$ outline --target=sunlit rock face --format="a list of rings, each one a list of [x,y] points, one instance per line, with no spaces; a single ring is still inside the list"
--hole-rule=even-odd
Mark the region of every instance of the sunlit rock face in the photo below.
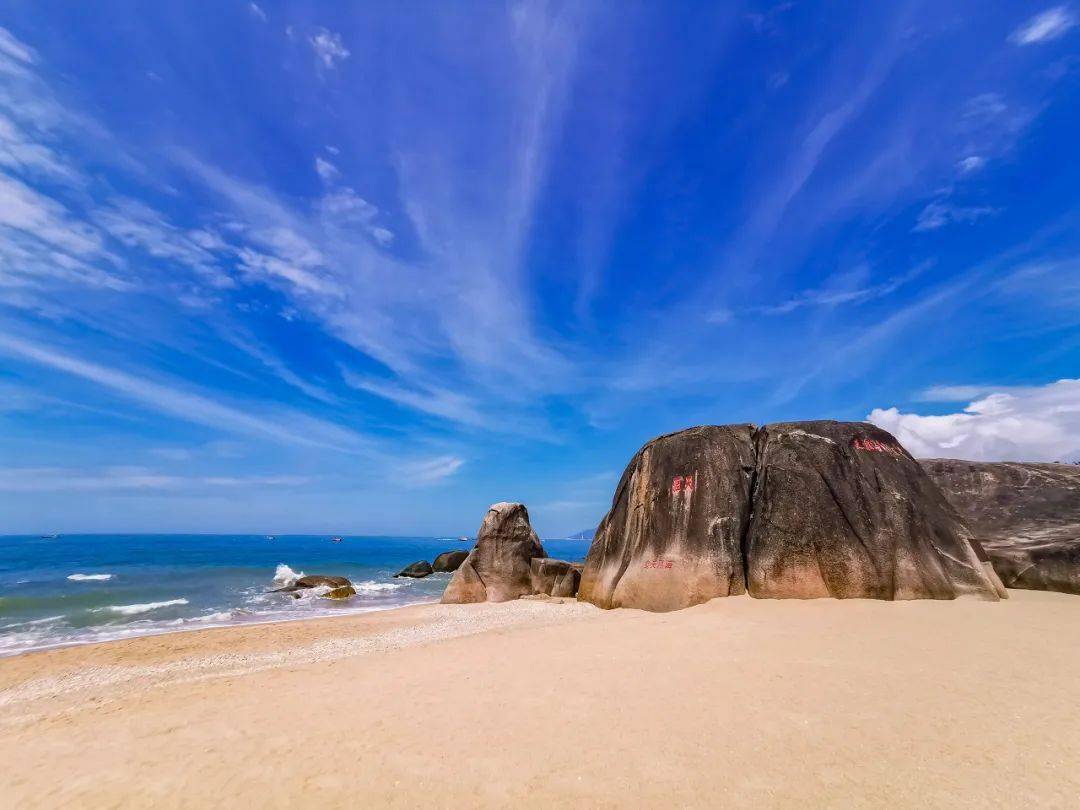
[[[631,460],[617,488],[610,513],[602,521],[586,559],[578,597],[605,608],[632,607],[655,611],[677,610],[721,596],[745,593],[742,542],[749,522],[751,486],[755,464],[752,425],[698,427],[660,437],[646,444]]]
[[[886,432],[869,424],[820,421],[777,424],[757,429],[750,425],[696,427],[657,438],[644,446],[631,460],[616,490],[611,510],[601,523],[585,563],[578,597],[605,608],[630,607],[659,611],[682,609],[718,597],[745,593],[762,598],[799,598],[950,599],[966,595],[998,599],[999,586],[977,555],[965,523],[919,464]]]
[[[1080,594],[1080,466],[1067,464],[1002,462],[996,463],[943,459],[928,459],[920,462],[973,530],[1005,585],[1013,588],[1049,590]]]
[[[867,423],[818,421],[769,424],[755,433],[757,472],[753,496],[753,517],[745,545],[748,591],[754,597],[797,598],[949,599],[969,595],[996,600],[998,592],[970,542],[973,535],[933,481],[891,434]]]
[[[502,602],[533,594],[532,571],[532,559],[546,558],[547,554],[531,525],[526,507],[519,503],[496,503],[489,508],[478,534],[476,545],[456,570],[442,597],[442,603]]]

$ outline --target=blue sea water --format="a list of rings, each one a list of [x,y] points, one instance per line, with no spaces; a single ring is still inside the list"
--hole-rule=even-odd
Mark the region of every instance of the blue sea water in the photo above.
[[[450,550],[469,550],[473,544],[452,538],[343,537],[341,543],[322,536],[183,535],[63,535],[52,539],[34,536],[0,536],[0,656],[51,647],[234,624],[286,620],[377,610],[438,600],[451,575],[441,573],[419,580],[392,578],[405,565]],[[290,577],[304,573],[347,576],[358,592],[348,600],[330,600],[309,592],[301,599],[272,591]],[[590,544],[580,540],[545,540],[544,545],[550,556],[581,561]]]

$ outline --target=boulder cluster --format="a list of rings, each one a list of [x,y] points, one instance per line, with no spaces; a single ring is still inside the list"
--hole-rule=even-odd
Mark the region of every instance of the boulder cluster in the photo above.
[[[439,553],[431,564],[424,559],[410,564],[394,575],[395,578],[403,577],[410,578],[423,578],[435,573],[453,573],[467,557],[468,552],[456,550]]]
[[[600,525],[583,569],[579,598],[605,608],[634,607],[660,611],[680,609],[718,597],[745,593],[761,598],[797,598],[952,599],[966,594],[994,601],[1005,593],[992,570],[979,559],[969,528],[920,465],[887,432],[870,424],[817,421],[754,426],[748,424],[691,428],[651,440],[633,457],[617,488],[611,509]]]
[[[502,503],[491,505],[478,532],[476,544],[455,572],[442,597],[442,603],[502,602],[535,595],[562,596],[573,597],[577,592],[581,566],[568,562],[549,558],[538,536],[531,526],[527,509],[522,503]]]
[[[501,601],[538,595],[573,596],[605,608],[630,607],[656,611],[678,610],[719,597],[748,593],[757,598],[953,599],[964,595],[991,600],[1008,597],[1005,585],[1080,593],[1080,467],[1058,464],[985,464],[948,460],[917,461],[887,432],[869,423],[810,421],[754,426],[749,424],[696,427],[652,439],[631,459],[617,487],[610,509],[598,528],[583,566],[548,558],[522,504],[501,502],[489,508],[474,548],[458,567],[442,598],[449,603]]]

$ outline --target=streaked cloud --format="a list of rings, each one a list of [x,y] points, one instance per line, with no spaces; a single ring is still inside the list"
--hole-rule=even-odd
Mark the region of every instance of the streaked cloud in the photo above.
[[[271,439],[278,442],[355,453],[371,449],[367,441],[351,431],[324,421],[300,414],[283,412],[276,418],[254,414],[250,411],[224,404],[207,396],[149,380],[145,378],[68,355],[48,347],[10,336],[0,335],[0,353],[16,359],[47,367],[85,380],[173,418],[220,430]]]
[[[957,205],[944,200],[936,200],[926,205],[919,213],[913,231],[918,232],[936,230],[951,224],[971,224],[983,218],[1000,213],[999,209],[989,206],[967,206]]]
[[[1076,24],[1076,18],[1070,8],[1064,5],[1049,8],[1031,18],[1013,32],[1008,39],[1014,43],[1021,46],[1044,42],[1056,39],[1064,34]]]

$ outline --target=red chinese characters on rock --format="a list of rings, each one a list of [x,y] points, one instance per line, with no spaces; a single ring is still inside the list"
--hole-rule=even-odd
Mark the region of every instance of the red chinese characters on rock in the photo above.
[[[901,456],[905,453],[899,445],[883,442],[873,439],[861,437],[856,437],[852,442],[853,449],[887,453],[896,456]]]
[[[673,495],[677,494],[681,491],[692,493],[695,486],[695,476],[675,476],[672,481],[671,490]]]
[[[644,563],[643,568],[646,569],[671,569],[673,566],[673,562],[669,560],[657,559],[651,560]]]

